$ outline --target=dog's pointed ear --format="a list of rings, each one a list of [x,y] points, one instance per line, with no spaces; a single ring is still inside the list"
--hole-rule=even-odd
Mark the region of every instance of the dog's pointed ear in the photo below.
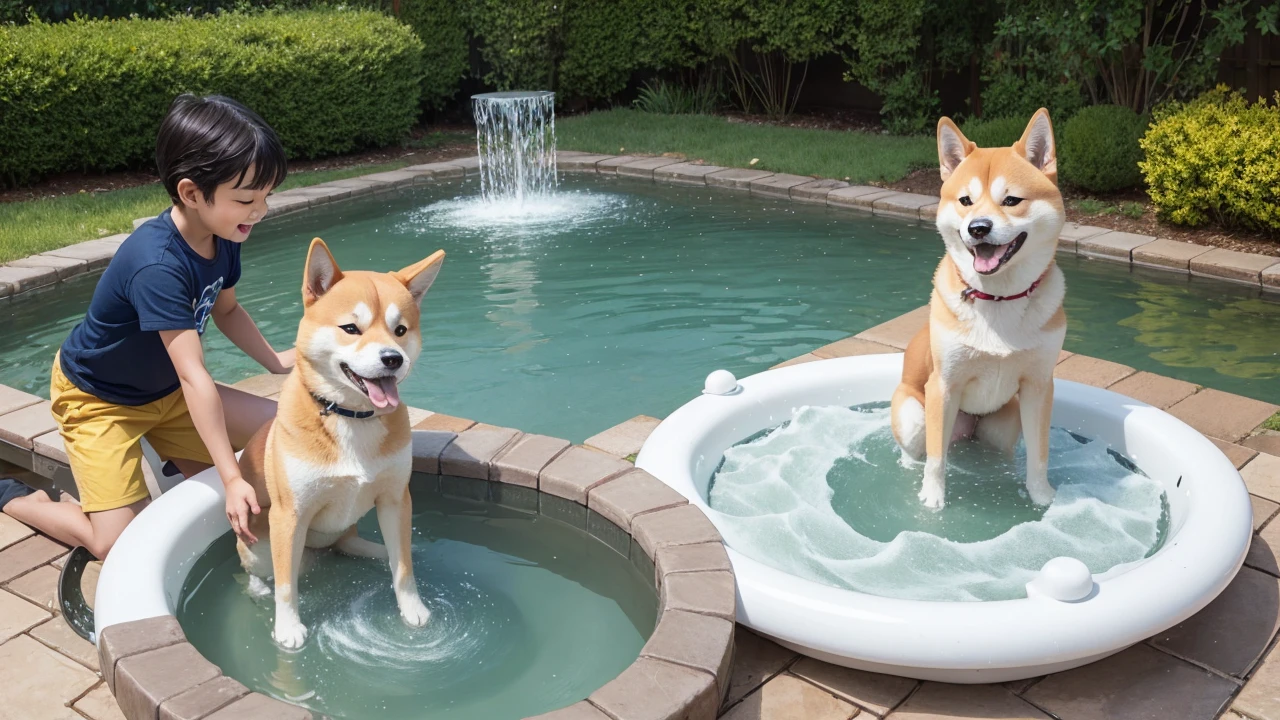
[[[937,138],[941,180],[946,181],[965,158],[976,148],[975,144],[967,139],[953,121],[949,118],[944,116],[939,121],[937,128]]]
[[[439,274],[445,254],[443,250],[438,250],[427,258],[413,265],[392,273],[399,281],[405,285],[416,302],[420,303],[428,290]]]
[[[1014,151],[1040,170],[1053,181],[1057,183],[1056,150],[1052,126],[1047,109],[1041,108],[1032,117],[1020,140],[1013,146]]]
[[[304,307],[309,307],[334,286],[343,276],[327,246],[318,236],[312,242],[309,249],[304,273],[303,292]]]

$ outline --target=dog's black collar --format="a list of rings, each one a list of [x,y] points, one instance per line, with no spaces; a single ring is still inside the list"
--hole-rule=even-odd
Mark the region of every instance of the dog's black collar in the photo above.
[[[366,419],[375,415],[375,411],[356,411],[341,407],[336,402],[327,400],[312,393],[313,398],[321,407],[320,413],[321,417],[336,414],[345,417],[356,419]]]

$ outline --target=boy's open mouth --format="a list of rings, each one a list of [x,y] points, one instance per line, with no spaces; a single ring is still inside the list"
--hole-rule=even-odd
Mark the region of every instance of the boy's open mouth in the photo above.
[[[1027,238],[1027,233],[1022,232],[1012,242],[1001,245],[982,243],[967,247],[974,258],[974,269],[981,274],[988,275],[997,271],[1013,257],[1020,249]]]
[[[253,227],[252,225],[246,224],[238,224],[237,229],[240,233],[245,235],[249,234]]]
[[[341,363],[340,367],[351,383],[368,396],[377,408],[397,408],[400,402],[397,385],[394,376],[390,376],[375,378],[366,378],[357,374],[345,363]]]

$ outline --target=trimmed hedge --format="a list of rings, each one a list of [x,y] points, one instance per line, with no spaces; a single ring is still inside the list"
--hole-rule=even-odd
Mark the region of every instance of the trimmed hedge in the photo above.
[[[107,170],[143,164],[153,158],[156,131],[173,98],[180,92],[228,94],[255,110],[277,131],[290,157],[315,157],[393,143],[405,136],[418,118],[423,46],[409,28],[380,13],[367,11],[316,10],[290,13],[231,13],[199,19],[72,21],[66,23],[0,27],[0,173],[0,182],[17,183],[65,170]]]
[[[1000,117],[969,120],[962,125],[961,130],[965,137],[981,148],[994,148],[1011,146],[1020,139],[1029,122],[1031,115],[1023,117]]]
[[[1060,173],[1065,182],[1092,192],[1110,192],[1137,187],[1142,180],[1138,164],[1142,159],[1142,149],[1139,143],[1147,127],[1147,119],[1129,108],[1115,105],[1098,105],[1082,109],[1063,124],[1059,138]]]
[[[1243,96],[1221,86],[1186,104],[1173,104],[1155,113],[1154,122],[1140,142],[1147,158],[1139,164],[1158,214],[1174,223],[1198,226],[1212,220],[1225,225],[1280,231],[1280,101],[1280,92],[1272,105],[1262,101],[1250,105]]]

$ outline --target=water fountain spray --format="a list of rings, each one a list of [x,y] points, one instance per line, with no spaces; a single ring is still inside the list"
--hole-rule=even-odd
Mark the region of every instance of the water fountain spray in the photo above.
[[[477,143],[480,160],[481,194],[486,203],[513,202],[519,207],[528,199],[551,194],[557,186],[554,120],[554,93],[546,91],[480,93],[472,97],[474,117],[477,129]]]

